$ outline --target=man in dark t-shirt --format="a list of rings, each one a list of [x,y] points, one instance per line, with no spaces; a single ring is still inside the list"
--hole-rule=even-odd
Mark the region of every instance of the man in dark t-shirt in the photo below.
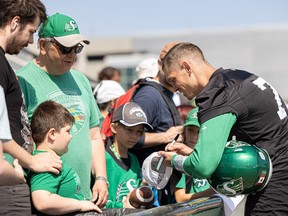
[[[139,89],[133,98],[133,101],[139,104],[144,111],[147,117],[148,121],[152,126],[154,130],[147,131],[147,133],[151,133],[149,135],[145,134],[147,137],[153,132],[155,137],[156,135],[165,137],[165,132],[172,127],[177,134],[177,129],[178,127],[173,126],[181,125],[180,115],[177,117],[178,121],[174,123],[173,115],[170,110],[169,107],[163,97],[163,94],[165,94],[166,98],[175,106],[172,99],[173,93],[166,89],[158,82],[159,87],[164,92],[161,94],[157,89],[153,87],[148,85],[143,87]],[[145,136],[142,136],[140,140],[137,144],[137,147],[141,149],[134,152],[137,156],[142,165],[143,160],[147,157],[152,153],[156,151],[164,150],[167,143],[171,142],[173,138],[177,135],[176,133],[171,140],[167,139],[167,141],[162,142],[158,142],[158,139],[153,139],[153,143],[148,147],[147,142],[145,145]],[[147,82],[153,82],[157,83],[156,79],[147,79]]]
[[[172,48],[165,57],[163,65],[163,69],[168,80],[175,89],[183,93],[187,98],[191,99],[196,96],[196,103],[199,108],[198,118],[201,124],[198,142],[193,151],[181,144],[176,144],[171,148],[167,149],[172,151],[177,150],[178,154],[170,152],[161,152],[175,169],[199,178],[207,178],[211,176],[217,167],[221,159],[226,143],[234,134],[237,139],[257,146],[265,149],[270,155],[273,167],[272,177],[265,189],[249,195],[245,207],[245,215],[288,215],[288,153],[287,149],[288,143],[288,112],[284,102],[278,93],[270,84],[260,77],[245,71],[239,70],[225,70],[222,68],[217,69],[210,65],[205,59],[201,50],[196,45],[189,43],[180,43]]]
[[[166,144],[171,143],[177,134],[182,133],[183,128],[181,119],[176,107],[173,101],[173,97],[174,91],[171,85],[168,83],[162,70],[162,65],[161,67],[162,60],[170,48],[174,46],[178,42],[172,42],[165,45],[161,51],[159,56],[158,63],[158,71],[157,75],[152,79],[148,78],[144,81],[150,82],[154,82],[158,87],[157,89],[149,85],[145,85],[137,91],[133,97],[133,101],[139,104],[144,111],[148,119],[148,123],[153,126],[153,130],[147,131],[146,130],[145,134],[136,145],[133,152],[138,158],[141,165],[145,158],[155,151],[164,150]]]
[[[131,151],[136,155],[141,165],[151,153],[165,149],[166,144],[171,143],[177,134],[182,134],[183,127],[182,126],[182,121],[172,98],[174,93],[172,86],[166,81],[164,74],[161,68],[161,61],[169,49],[177,43],[173,42],[165,45],[160,53],[158,61],[158,75],[152,79],[146,79],[147,82],[154,82],[158,89],[149,85],[145,85],[139,89],[133,97],[133,101],[139,104],[144,111],[147,117],[148,123],[152,125],[153,129],[146,131],[144,136],[142,136],[140,140]],[[159,200],[161,205],[169,204],[173,201],[172,195],[177,181],[180,181],[173,174],[171,180],[167,186],[159,192]],[[176,181],[174,183],[174,176]]]
[[[33,170],[37,172],[46,171],[50,171],[58,174],[62,167],[62,163],[58,155],[47,154],[40,157],[31,155],[33,149],[33,145],[30,139],[30,133],[28,125],[28,121],[22,96],[22,92],[13,70],[5,57],[5,53],[12,55],[17,54],[26,46],[33,43],[33,34],[37,31],[38,27],[46,18],[46,10],[41,1],[37,0],[22,1],[4,0],[0,0],[0,6],[1,10],[0,15],[0,76],[0,85],[2,86],[5,96],[11,133],[13,140],[6,142],[3,146],[3,151],[10,154],[5,155],[5,160],[11,161],[16,157],[19,161],[20,165],[25,168]],[[30,196],[29,188],[27,184],[20,184],[15,186],[0,186],[0,215],[31,215]]]

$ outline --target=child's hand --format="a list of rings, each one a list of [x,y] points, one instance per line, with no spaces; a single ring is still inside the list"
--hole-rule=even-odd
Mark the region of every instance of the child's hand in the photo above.
[[[85,200],[81,200],[80,203],[80,212],[95,211],[100,212],[98,213],[102,213],[101,209],[96,205],[93,202]]]
[[[130,203],[129,201],[130,197],[130,195],[132,191],[130,191],[130,192],[127,196],[123,198],[123,208],[131,208],[135,209]]]

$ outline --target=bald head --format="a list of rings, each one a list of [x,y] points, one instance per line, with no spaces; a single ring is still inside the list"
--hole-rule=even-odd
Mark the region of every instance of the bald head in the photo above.
[[[161,51],[159,56],[159,60],[160,60],[162,61],[164,57],[169,50],[176,45],[180,43],[181,42],[171,42],[167,44],[166,44]]]
[[[171,42],[167,44],[162,48],[162,49],[159,56],[158,63],[158,72],[157,77],[156,77],[163,86],[172,92],[174,92],[173,88],[167,81],[163,71],[162,70],[162,61],[164,58],[166,54],[171,48],[180,43],[181,42]]]

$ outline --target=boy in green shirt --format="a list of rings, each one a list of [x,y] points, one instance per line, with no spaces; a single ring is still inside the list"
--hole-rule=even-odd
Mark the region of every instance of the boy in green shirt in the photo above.
[[[176,189],[174,194],[177,202],[183,202],[203,197],[208,197],[215,193],[206,179],[202,179],[194,178],[190,176],[183,174],[180,180],[176,186]],[[193,149],[196,144],[198,139],[199,129],[200,125],[199,124],[197,115],[198,109],[198,107],[193,109],[188,113],[184,124],[183,137],[183,143],[184,143],[188,146]]]
[[[108,181],[111,183],[108,189],[109,193],[108,201],[106,207],[109,208],[133,208],[128,201],[130,192],[141,185],[142,178],[141,175],[141,168],[136,156],[127,150],[130,149],[136,144],[144,133],[144,126],[152,128],[151,124],[148,124],[146,115],[139,105],[133,102],[129,102],[119,107],[115,112],[112,119],[111,128],[114,136],[106,138],[106,162]]]
[[[76,172],[68,165],[63,161],[62,171],[57,175],[48,172],[40,173],[31,173],[29,177],[32,201],[35,207],[39,212],[47,214],[60,215],[78,211],[83,212],[96,210],[95,211],[101,212],[101,210],[91,201],[84,200],[84,195],[80,193],[80,179]],[[60,156],[64,155],[68,150],[68,145],[72,137],[69,130],[76,120],[65,107],[58,103],[50,100],[48,100],[40,104],[33,113],[31,124],[32,136],[37,148],[36,149],[33,154],[40,154],[44,152],[52,152]]]

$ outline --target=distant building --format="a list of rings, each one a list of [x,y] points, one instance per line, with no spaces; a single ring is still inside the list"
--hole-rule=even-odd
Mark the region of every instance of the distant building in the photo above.
[[[122,73],[122,85],[127,89],[131,86],[131,82],[135,79],[135,66],[142,60],[149,57],[158,57],[159,52],[166,43],[173,41],[185,41],[194,43],[200,47],[203,51],[207,60],[216,67],[244,69],[261,76],[274,86],[285,99],[288,99],[288,25],[283,26],[239,28],[231,29],[216,29],[192,31],[185,31],[173,33],[169,33],[165,32],[160,34],[135,35],[130,37],[100,38],[90,38],[91,44],[83,49],[83,53],[79,54],[75,67],[87,76],[93,87],[97,82],[97,74],[104,66],[112,66],[121,69]],[[24,64],[29,60],[36,56],[38,52],[36,43],[34,45],[24,49],[18,56],[9,56],[9,59],[15,69]]]

